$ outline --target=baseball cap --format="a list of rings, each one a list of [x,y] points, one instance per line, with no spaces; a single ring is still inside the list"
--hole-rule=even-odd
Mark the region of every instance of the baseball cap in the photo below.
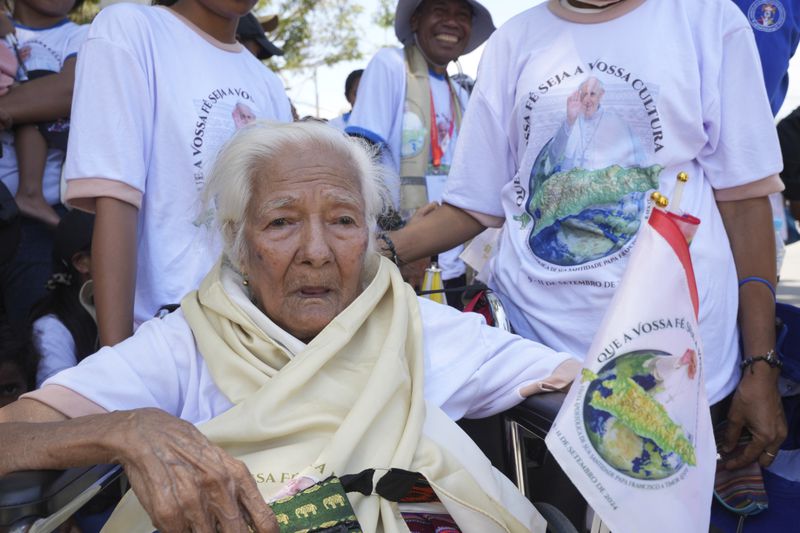
[[[239,41],[250,40],[257,42],[261,50],[256,56],[260,59],[266,59],[275,55],[283,55],[284,51],[278,47],[267,38],[263,29],[256,16],[252,12],[240,18],[238,24],[236,32]]]

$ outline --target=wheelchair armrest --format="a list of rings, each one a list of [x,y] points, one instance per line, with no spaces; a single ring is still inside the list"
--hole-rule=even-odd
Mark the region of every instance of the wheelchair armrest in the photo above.
[[[566,397],[566,393],[562,392],[548,392],[534,395],[525,399],[523,402],[505,412],[503,415],[517,422],[525,428],[543,438],[548,432]]]
[[[74,468],[60,471],[52,470],[14,472],[0,478],[0,529],[11,527],[15,523],[27,517],[47,517],[55,514],[77,500],[84,503],[118,478],[122,472],[121,465],[96,465],[89,467]]]

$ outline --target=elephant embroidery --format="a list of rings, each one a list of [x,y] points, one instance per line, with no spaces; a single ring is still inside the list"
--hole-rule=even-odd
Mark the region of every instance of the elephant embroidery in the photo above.
[[[277,522],[286,525],[288,525],[288,516],[282,513],[275,516]]]
[[[334,509],[337,507],[344,507],[345,505],[344,497],[340,494],[335,494],[330,496],[323,499],[323,504],[326,509]]]
[[[295,510],[295,513],[298,518],[306,518],[310,515],[317,515],[317,507],[313,504],[309,503],[300,507]]]

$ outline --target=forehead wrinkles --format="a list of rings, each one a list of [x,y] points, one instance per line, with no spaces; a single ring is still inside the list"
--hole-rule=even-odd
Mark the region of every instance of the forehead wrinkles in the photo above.
[[[286,195],[271,199],[257,205],[254,201],[251,205],[251,214],[257,219],[266,217],[273,211],[285,208],[291,208],[300,202],[299,193],[296,194],[288,193]],[[321,197],[326,200],[330,201],[332,205],[346,206],[363,211],[363,203],[360,197],[347,191],[337,190],[335,191],[327,190],[321,192]]]
[[[257,175],[249,207],[250,214],[260,216],[271,210],[294,206],[299,203],[304,193],[318,185],[325,187],[321,192],[321,198],[335,204],[351,205],[363,211],[364,203],[360,180],[357,173],[357,165],[344,159],[341,155],[330,153],[314,153],[303,158],[302,153],[309,154],[309,152],[294,151],[287,158],[277,157],[277,164],[266,164]]]
[[[334,179],[339,179],[344,187],[354,182],[360,190],[360,181],[358,177],[358,167],[348,156],[333,148],[320,143],[312,142],[306,142],[284,147],[276,155],[265,167],[260,177],[267,180],[272,180],[273,183],[288,180],[306,179],[310,177],[317,176],[321,178],[327,175]]]

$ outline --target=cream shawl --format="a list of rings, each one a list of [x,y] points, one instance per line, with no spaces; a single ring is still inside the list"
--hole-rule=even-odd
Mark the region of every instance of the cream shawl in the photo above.
[[[267,499],[293,476],[306,475],[316,478],[356,473],[368,468],[384,469],[394,467],[422,473],[465,532],[521,532],[544,528],[540,516],[506,479],[493,469],[467,436],[437,408],[427,405],[423,397],[422,328],[416,296],[392,263],[381,257],[374,278],[358,298],[296,355],[272,339],[225,290],[221,272],[225,267],[219,263],[203,282],[199,290],[186,296],[181,305],[199,348],[219,389],[234,403],[234,407],[199,427],[207,437],[246,463]],[[408,532],[395,504],[379,496],[348,495],[365,532]],[[106,531],[153,531],[137,501],[129,495],[115,512]]]

